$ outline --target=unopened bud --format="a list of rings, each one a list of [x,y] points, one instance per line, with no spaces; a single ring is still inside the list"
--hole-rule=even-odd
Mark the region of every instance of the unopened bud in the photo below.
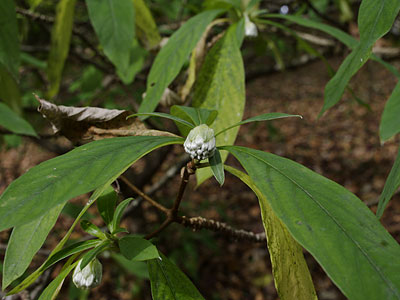
[[[184,144],[185,151],[191,156],[191,158],[199,160],[203,160],[213,155],[216,147],[216,142],[214,134],[214,130],[209,127],[205,124],[201,124],[190,131],[188,135]]]
[[[244,15],[245,21],[245,36],[252,37],[257,37],[258,35],[258,31],[256,25],[251,21],[250,20],[247,14]]]
[[[100,284],[102,277],[102,265],[96,257],[88,264],[82,269],[80,267],[82,260],[82,258],[79,262],[74,271],[73,276],[73,282],[77,288],[86,289],[94,288]]]

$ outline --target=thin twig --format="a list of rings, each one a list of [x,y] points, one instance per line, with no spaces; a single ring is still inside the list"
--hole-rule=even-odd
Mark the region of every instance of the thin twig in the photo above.
[[[212,231],[221,233],[235,240],[244,240],[261,243],[262,242],[266,242],[266,238],[265,233],[256,233],[240,229],[236,229],[224,223],[217,221],[200,217],[193,217],[189,218],[189,217],[184,216],[179,218],[177,222],[185,226],[185,227],[189,227],[194,230],[205,229],[213,230]]]
[[[154,200],[143,192],[128,180],[125,176],[121,175],[120,177],[121,179],[127,186],[141,197],[159,210],[165,213],[169,213],[169,209],[168,209],[159,203]]]

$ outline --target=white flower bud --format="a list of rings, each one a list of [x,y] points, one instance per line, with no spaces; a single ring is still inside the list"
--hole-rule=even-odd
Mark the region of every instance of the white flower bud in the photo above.
[[[201,124],[190,131],[188,135],[184,144],[184,148],[187,153],[191,156],[191,158],[199,160],[203,160],[213,155],[216,147],[216,142],[214,134],[214,130],[210,128],[205,124]]]
[[[102,265],[96,257],[87,265],[82,269],[80,267],[82,260],[82,258],[79,262],[74,271],[73,276],[73,282],[77,288],[86,289],[94,288],[100,284],[102,277]]]
[[[258,31],[256,25],[252,22],[250,20],[247,14],[244,15],[245,21],[245,36],[252,37],[257,37],[258,35]]]

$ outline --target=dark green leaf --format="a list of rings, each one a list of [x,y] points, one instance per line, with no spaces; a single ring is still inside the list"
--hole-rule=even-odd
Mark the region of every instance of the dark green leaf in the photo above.
[[[336,28],[323,23],[310,20],[303,17],[297,16],[277,14],[267,14],[266,17],[271,18],[278,18],[285,19],[303,26],[319,30],[324,32],[328,34],[337,39],[351,49],[357,48],[358,42],[355,38],[348,34]],[[371,58],[376,61],[380,63],[393,73],[396,77],[400,77],[400,72],[393,66],[384,61],[380,58],[373,54],[372,54]]]
[[[161,257],[148,261],[149,274],[150,274],[151,289],[153,300],[205,300],[190,280],[186,276],[176,265],[169,261],[167,257],[160,253]]]
[[[76,148],[68,153],[42,163],[31,169],[9,185],[0,197],[0,230],[25,224],[40,217],[53,207],[79,195],[89,192],[99,187],[112,182],[132,164],[141,157],[153,150],[166,145],[182,143],[182,138],[148,136],[134,136],[99,140]]]
[[[21,108],[22,104],[21,98],[18,85],[14,78],[12,76],[0,62],[0,100],[4,101],[15,113],[21,114],[22,112]]]
[[[118,71],[124,74],[128,71],[130,65],[131,55],[131,51],[134,40],[134,28],[135,20],[134,5],[132,0],[120,0],[116,1],[110,0],[86,0],[90,20],[106,56],[107,56],[114,65]]]
[[[245,101],[245,85],[243,61],[237,41],[236,32],[237,25],[235,24],[230,26],[224,37],[219,40],[208,53],[199,74],[197,82],[195,86],[193,106],[218,111],[218,116],[210,127],[216,132],[220,131],[242,120]],[[233,144],[236,138],[238,131],[238,127],[218,136],[216,139],[217,145],[226,145]],[[200,184],[213,175],[209,168],[203,168],[196,171],[197,183]],[[227,154],[223,153],[221,157],[223,163],[228,155]]]
[[[147,81],[147,86],[146,95],[139,109],[139,113],[148,112],[153,112],[159,102],[164,91],[179,73],[183,65],[188,58],[191,52],[201,37],[206,28],[209,24],[222,10],[208,10],[193,17],[180,27],[170,38],[165,46],[161,48],[151,68]]]
[[[349,299],[400,299],[400,262],[398,258],[400,254],[400,246],[379,222],[375,215],[355,195],[336,183],[290,160],[269,153],[242,147],[228,146],[221,148],[230,152],[240,161],[257,187],[267,199],[275,213],[282,221],[296,240],[308,251],[313,255],[333,281]]]
[[[107,239],[107,237],[104,232],[102,232],[100,228],[93,224],[89,221],[85,220],[82,220],[80,224],[82,229],[89,234],[103,240]]]
[[[253,122],[267,121],[272,120],[290,117],[297,117],[302,118],[302,116],[298,115],[292,115],[284,113],[268,113],[257,116],[244,120],[226,128],[215,134],[215,136],[217,136],[222,133],[232,128],[245,124]]]
[[[18,115],[13,111],[6,105],[5,104],[0,102],[0,125],[9,130],[15,133],[20,134],[28,135],[37,137],[37,135],[35,131],[30,124]]]
[[[14,0],[1,0],[0,4],[0,64],[4,65],[8,71],[14,78],[14,79],[18,78],[18,71],[20,60],[20,52],[18,28]]]
[[[213,174],[216,179],[220,185],[221,187],[223,184],[225,179],[224,170],[224,165],[222,162],[220,153],[218,149],[216,149],[214,154],[213,156],[209,158],[209,163]]]
[[[137,113],[129,116],[127,117],[140,116],[149,116],[166,118],[180,123],[190,127],[192,128],[196,127],[194,125],[182,119],[172,115],[164,113]]]
[[[380,218],[382,217],[384,210],[392,197],[399,187],[400,185],[400,148],[399,146],[399,151],[396,158],[388,177],[385,183],[385,185],[381,195],[380,195],[378,207],[376,214],[377,217]]]
[[[57,252],[49,258],[41,268],[42,270],[43,271],[50,267],[59,261],[74,254],[79,253],[86,250],[91,248],[96,247],[102,242],[96,238],[95,240],[91,240],[78,242],[71,245]]]
[[[125,236],[119,240],[119,247],[122,255],[126,258],[133,261],[143,261],[158,258],[159,254],[157,249],[152,243],[145,239],[137,236]]]
[[[54,225],[64,205],[58,205],[50,210],[48,213],[29,223],[24,225],[15,227],[8,242],[7,250],[5,256],[2,283],[2,288],[4,289],[14,280],[21,276],[27,269],[37,251],[40,249],[45,241],[48,234]]]
[[[102,252],[106,250],[106,248],[110,246],[111,242],[110,240],[107,240],[103,241],[93,249],[87,252],[82,258],[82,260],[80,264],[80,269],[84,269],[88,264]]]
[[[192,124],[196,126],[203,124],[210,126],[218,115],[218,112],[215,110],[211,110],[202,108],[183,106],[177,105],[173,105],[171,108],[171,114],[176,116],[178,112],[182,112],[192,120]]]
[[[396,134],[400,132],[400,81],[399,81],[393,91],[390,97],[385,105],[384,111],[383,111],[379,129],[380,137],[381,141],[386,141]]]
[[[110,224],[111,224],[118,199],[118,196],[112,186],[109,186],[97,200],[96,202],[98,210],[101,216],[105,223],[109,228],[110,230]]]
[[[78,262],[73,263],[75,264],[70,265],[64,269],[62,271],[46,288],[40,296],[38,300],[52,300],[56,299],[57,296],[65,279],[68,275],[76,266]]]
[[[266,196],[262,194],[248,175],[232,167],[225,166],[226,170],[240,179],[250,188],[254,191],[258,198],[260,206],[263,223],[267,238],[267,243],[271,261],[275,285],[280,299],[285,300],[308,300],[317,299],[316,294],[310,273],[303,255],[303,249],[293,238],[281,220],[276,216],[267,200]]]
[[[76,0],[62,0],[57,3],[55,22],[52,29],[51,40],[51,45],[47,67],[47,73],[50,85],[48,92],[48,98],[51,98],[58,93],[65,61],[68,55],[73,25],[74,15],[74,11]]]
[[[117,232],[120,228],[119,227],[121,219],[123,215],[123,213],[126,208],[133,199],[134,198],[130,198],[126,199],[120,203],[118,205],[114,212],[113,218],[111,224],[110,232],[113,234]]]
[[[359,11],[358,20],[360,35],[360,42],[351,53],[343,62],[334,76],[328,83],[325,89],[325,99],[323,108],[321,114],[334,105],[340,100],[348,83],[353,75],[361,68],[371,55],[371,48],[377,40],[389,31],[400,9],[400,2],[396,0],[377,1],[373,0],[362,0]]]

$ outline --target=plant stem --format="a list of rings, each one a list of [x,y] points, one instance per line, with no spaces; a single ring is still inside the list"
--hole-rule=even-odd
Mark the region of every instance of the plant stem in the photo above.
[[[159,210],[163,212],[168,214],[169,211],[170,210],[154,200],[143,192],[133,184],[125,177],[122,174],[120,177],[123,182],[132,190],[140,196],[145,200],[148,201],[148,202]]]

